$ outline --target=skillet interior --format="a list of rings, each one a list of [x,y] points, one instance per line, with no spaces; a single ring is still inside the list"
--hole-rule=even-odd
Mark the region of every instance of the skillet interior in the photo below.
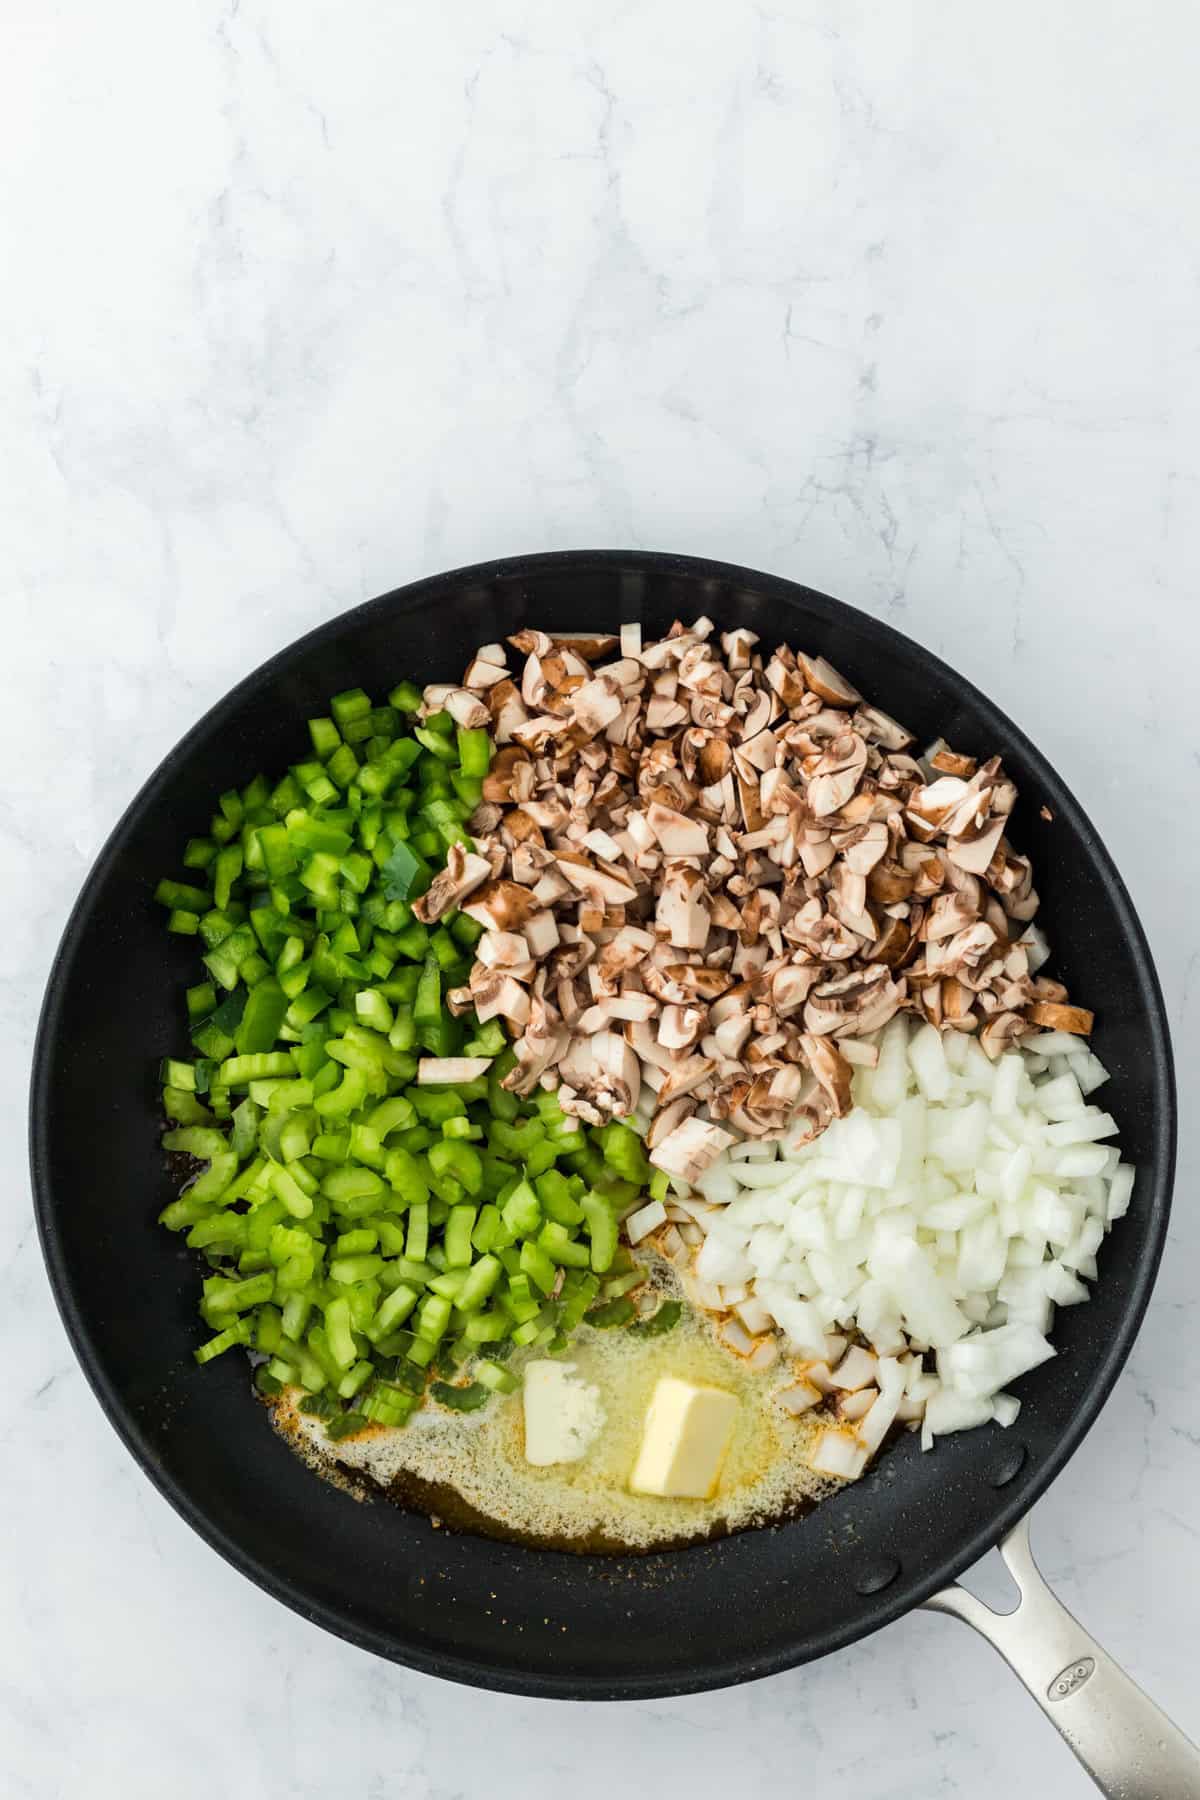
[[[301,1614],[380,1654],[445,1677],[532,1694],[600,1699],[686,1692],[751,1678],[833,1651],[894,1618],[970,1565],[1032,1503],[1083,1436],[1121,1368],[1147,1301],[1167,1226],[1176,1116],[1167,1026],[1150,955],[1122,883],[1084,813],[1023,735],[967,682],[888,627],[807,588],[722,564],[636,552],[581,552],[526,558],[449,573],[372,601],[310,634],[249,677],[192,730],[141,791],[101,853],[68,925],[49,986],[35,1058],[31,1131],[38,1223],[57,1300],[81,1363],[115,1427],[164,1495],[230,1561]],[[1123,1152],[1140,1166],[1133,1206],[1107,1243],[1093,1303],[1059,1313],[1056,1360],[1020,1382],[1023,1411],[1015,1427],[958,1434],[923,1458],[911,1438],[809,1520],[685,1550],[630,1559],[578,1558],[443,1532],[384,1503],[363,1505],[316,1478],[274,1436],[236,1356],[195,1367],[197,1266],[153,1221],[171,1190],[157,1142],[156,1060],[182,1043],[181,987],[193,968],[194,947],[167,939],[151,890],[225,787],[280,768],[305,748],[304,719],[342,687],[456,677],[470,648],[529,624],[588,631],[639,618],[651,635],[701,613],[824,653],[871,697],[927,738],[940,732],[966,752],[1001,751],[1022,792],[1012,837],[1033,858],[1057,971],[1100,1011],[1095,1047],[1114,1075],[1104,1099],[1121,1123]]]

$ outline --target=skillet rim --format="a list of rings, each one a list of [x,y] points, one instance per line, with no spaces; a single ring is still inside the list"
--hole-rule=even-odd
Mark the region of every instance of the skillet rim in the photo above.
[[[967,678],[883,619],[788,578],[708,558],[646,550],[583,549],[534,553],[473,564],[416,580],[348,609],[289,643],[244,677],[198,719],[141,785],[99,851],[69,915],[49,973],[35,1040],[30,1089],[29,1146],[36,1223],[52,1292],[75,1356],[112,1427],[161,1495],[213,1550],[272,1597],[344,1641],[426,1674],[489,1690],[542,1698],[604,1700],[661,1698],[714,1690],[784,1671],[846,1647],[919,1607],[991,1549],[1046,1490],[1093,1426],[1130,1353],[1152,1293],[1168,1230],[1176,1159],[1177,1103],[1168,1018],[1149,944],[1128,890],[1103,840],[1080,804],[1027,735]],[[309,1598],[301,1584],[279,1577],[248,1552],[160,1465],[136,1418],[105,1371],[102,1345],[89,1333],[67,1275],[51,1179],[46,1119],[60,1012],[81,935],[125,841],[156,802],[159,788],[243,702],[305,652],[337,638],[352,623],[384,610],[411,612],[448,590],[527,578],[539,572],[597,570],[680,576],[742,587],[804,606],[875,641],[882,652],[901,647],[917,655],[983,720],[994,720],[1035,771],[1047,797],[1074,826],[1102,867],[1115,913],[1146,1001],[1155,1115],[1152,1134],[1158,1171],[1148,1201],[1130,1294],[1083,1398],[1052,1451],[1011,1479],[987,1522],[922,1577],[901,1578],[868,1599],[841,1629],[828,1630],[808,1649],[721,1658],[684,1677],[633,1676],[617,1681],[511,1669],[452,1652],[428,1653]]]

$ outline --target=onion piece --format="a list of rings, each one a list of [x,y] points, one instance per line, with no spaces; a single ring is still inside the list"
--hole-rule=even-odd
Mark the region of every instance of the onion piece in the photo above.
[[[652,1201],[629,1216],[624,1222],[625,1232],[631,1245],[636,1245],[643,1238],[666,1222],[667,1214],[665,1206],[660,1201]]]

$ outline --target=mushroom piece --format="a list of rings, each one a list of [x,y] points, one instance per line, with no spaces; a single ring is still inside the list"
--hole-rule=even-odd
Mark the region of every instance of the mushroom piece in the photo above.
[[[417,1068],[417,1085],[435,1085],[458,1086],[475,1080],[486,1073],[494,1060],[491,1056],[436,1058],[419,1058]]]
[[[671,962],[666,967],[665,972],[683,991],[708,1002],[717,999],[731,984],[731,977],[721,969],[688,963]]]
[[[941,774],[953,775],[969,780],[976,772],[977,764],[974,758],[952,752],[940,739],[926,754],[926,760],[930,768]]]
[[[481,800],[467,821],[468,832],[475,838],[487,838],[497,830],[503,817],[503,809],[499,804]]]
[[[530,981],[534,973],[534,959],[526,937],[518,932],[493,931],[484,933],[477,946],[477,961],[488,969],[501,969],[522,981]]]
[[[873,961],[894,969],[902,963],[911,943],[911,932],[905,920],[898,918],[888,918],[883,923],[871,951]]]
[[[467,689],[437,684],[426,687],[423,694],[424,706],[427,714],[444,710],[454,719],[455,723],[465,729],[478,729],[487,727],[491,717],[490,709],[478,696]]]
[[[823,657],[810,658],[801,652],[796,659],[809,689],[828,705],[834,707],[851,707],[857,705],[863,698]]]
[[[848,868],[857,875],[869,876],[887,854],[890,839],[887,825],[882,821],[876,820],[869,823],[853,827],[848,833],[835,835],[834,846]]]
[[[793,711],[803,705],[807,692],[803,678],[797,666],[795,657],[786,646],[781,646],[767,662],[764,671],[765,679],[785,707]]]
[[[588,736],[596,736],[614,722],[622,711],[623,702],[617,685],[605,674],[582,683],[569,697],[568,706],[574,720]]]
[[[708,1080],[715,1066],[712,1060],[695,1053],[681,1062],[668,1054],[668,1071],[658,1090],[660,1105],[665,1105],[682,1095],[694,1093],[701,1089]]]
[[[487,774],[483,780],[483,797],[485,801],[507,804],[521,797],[515,792],[518,782],[517,769],[521,765],[532,778],[532,765],[528,753],[519,745],[507,745],[494,753]],[[532,786],[523,797],[531,798]]]
[[[590,1101],[601,1118],[614,1116],[625,1117],[635,1109],[640,1094],[641,1074],[638,1058],[621,1035],[604,1029],[587,1037],[575,1036],[559,1066],[560,1077],[581,1099],[563,1102],[564,1111],[577,1113],[586,1118],[583,1106]]]
[[[930,833],[935,833],[960,805],[969,792],[967,783],[956,776],[943,776],[927,786],[917,789],[909,798],[907,812],[909,820]]]
[[[1030,1027],[1018,1014],[1001,1011],[994,1014],[984,1025],[979,1034],[979,1042],[989,1058],[995,1060],[1029,1033]]]
[[[626,904],[637,899],[637,889],[615,873],[597,869],[591,864],[560,852],[557,861],[557,869],[572,887],[607,906]]]
[[[844,807],[856,790],[866,767],[868,746],[855,732],[847,732],[835,739],[819,761],[808,788],[808,802],[814,816],[820,819]]]
[[[576,1029],[585,1035],[607,1028],[613,1021],[647,1021],[658,1012],[658,1004],[651,995],[637,992],[602,997],[580,1015]]]
[[[535,628],[523,627],[508,638],[508,642],[522,654],[527,656],[536,654],[540,657],[548,655],[554,647],[552,638],[545,632]]]
[[[706,1014],[703,1008],[692,1006],[668,1005],[662,1009],[659,1021],[658,1040],[664,1049],[673,1052],[685,1051],[693,1047],[703,1033],[706,1021]]]
[[[844,1117],[852,1108],[852,1066],[828,1038],[806,1034],[800,1037],[800,1046],[818,1082],[828,1096],[837,1117]]]
[[[720,642],[730,670],[735,671],[749,669],[754,645],[760,641],[758,635],[746,628],[739,628],[721,635]]]
[[[624,1036],[646,1071],[655,1070],[665,1074],[676,1066],[678,1059],[659,1045],[655,1033],[645,1021],[630,1021],[624,1025]]]
[[[702,820],[688,817],[673,809],[652,801],[647,810],[645,822],[664,852],[670,857],[705,856],[710,849],[708,830]]]
[[[531,955],[539,960],[543,959],[560,944],[560,935],[558,925],[552,912],[548,910],[533,912],[524,922],[522,930]]]
[[[529,716],[516,686],[511,679],[507,678],[486,689],[486,701],[492,724],[493,734],[497,745],[504,746],[511,742],[516,729],[527,721]]]
[[[996,932],[989,923],[980,919],[940,946],[930,945],[927,951],[928,966],[932,969],[935,965],[942,974],[955,975],[974,968],[996,944]],[[930,960],[936,947],[940,952],[936,965]]]
[[[986,872],[1003,836],[1005,820],[998,817],[975,837],[954,836],[948,840],[947,853],[950,861],[958,868],[968,873],[981,875]]]
[[[531,1009],[530,995],[512,975],[506,972],[485,971],[483,979],[471,985],[471,992],[478,1019],[482,1024],[495,1017],[501,1018],[519,1032],[528,1022]]]
[[[735,1061],[740,1057],[752,1031],[752,1021],[748,1013],[727,1018],[713,1027],[712,1037],[722,1056],[731,1061]]]
[[[913,734],[887,714],[872,706],[861,704],[852,717],[853,728],[870,743],[891,751],[900,751],[905,749],[914,741]]]
[[[1049,1030],[1058,1031],[1073,1035],[1089,1036],[1094,1026],[1094,1013],[1084,1008],[1043,1000],[1036,1000],[1025,1009],[1025,1017],[1032,1024]]]
[[[676,1099],[656,1111],[647,1130],[645,1141],[648,1149],[653,1149],[680,1124],[694,1112],[697,1102],[688,1095]]]
[[[689,865],[679,862],[669,862],[665,870],[656,908],[656,925],[674,947],[689,950],[703,950],[708,943],[710,900],[701,874]]]
[[[510,880],[495,879],[485,882],[459,909],[486,929],[506,931],[521,929],[539,909],[534,896],[528,888]]]
[[[693,1115],[670,1130],[650,1152],[650,1160],[657,1168],[688,1182],[695,1182],[719,1155],[736,1141],[734,1135],[715,1124],[701,1120]]]
[[[767,689],[758,689],[751,692],[741,725],[742,753],[749,753],[750,746],[768,727],[774,714],[773,695]],[[775,746],[773,736],[769,747],[773,756]],[[770,767],[769,762],[756,764],[760,767]]]
[[[780,1018],[784,1018],[802,1007],[812,989],[820,979],[820,967],[814,964],[787,963],[775,971],[771,978],[771,1000],[776,1013]]]
[[[656,733],[666,733],[687,723],[689,715],[687,709],[677,700],[655,693],[650,699],[646,710],[645,721],[647,730]]]
[[[554,647],[589,664],[608,654],[617,646],[618,638],[612,634],[578,633],[559,633],[552,634],[551,641]]]
[[[804,1019],[807,1031],[819,1037],[852,1031],[855,1036],[866,1036],[879,1029],[895,1015],[904,996],[903,988],[892,980],[888,971],[881,968],[852,971],[846,975],[816,987],[805,1006]]]
[[[491,865],[485,858],[465,850],[461,843],[453,843],[448,851],[446,865],[434,878],[425,894],[413,902],[414,915],[425,924],[433,923],[461,903],[491,877]]]
[[[974,923],[979,915],[979,907],[974,896],[966,889],[940,894],[934,897],[920,934],[926,941],[933,942],[954,937]]]
[[[498,664],[485,659],[481,653],[477,653],[464,674],[463,687],[474,690],[487,688],[507,678],[507,669],[504,661]]]

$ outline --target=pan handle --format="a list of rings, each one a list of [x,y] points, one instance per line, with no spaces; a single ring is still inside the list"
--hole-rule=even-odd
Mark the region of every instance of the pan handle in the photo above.
[[[1027,1520],[1021,1521],[1000,1544],[1001,1554],[1020,1591],[1020,1603],[1010,1614],[997,1613],[956,1583],[936,1594],[924,1605],[966,1621],[996,1648],[1036,1700],[1104,1794],[1112,1800],[1196,1800],[1200,1793],[1200,1752],[1084,1630],[1048,1587],[1032,1558]]]

